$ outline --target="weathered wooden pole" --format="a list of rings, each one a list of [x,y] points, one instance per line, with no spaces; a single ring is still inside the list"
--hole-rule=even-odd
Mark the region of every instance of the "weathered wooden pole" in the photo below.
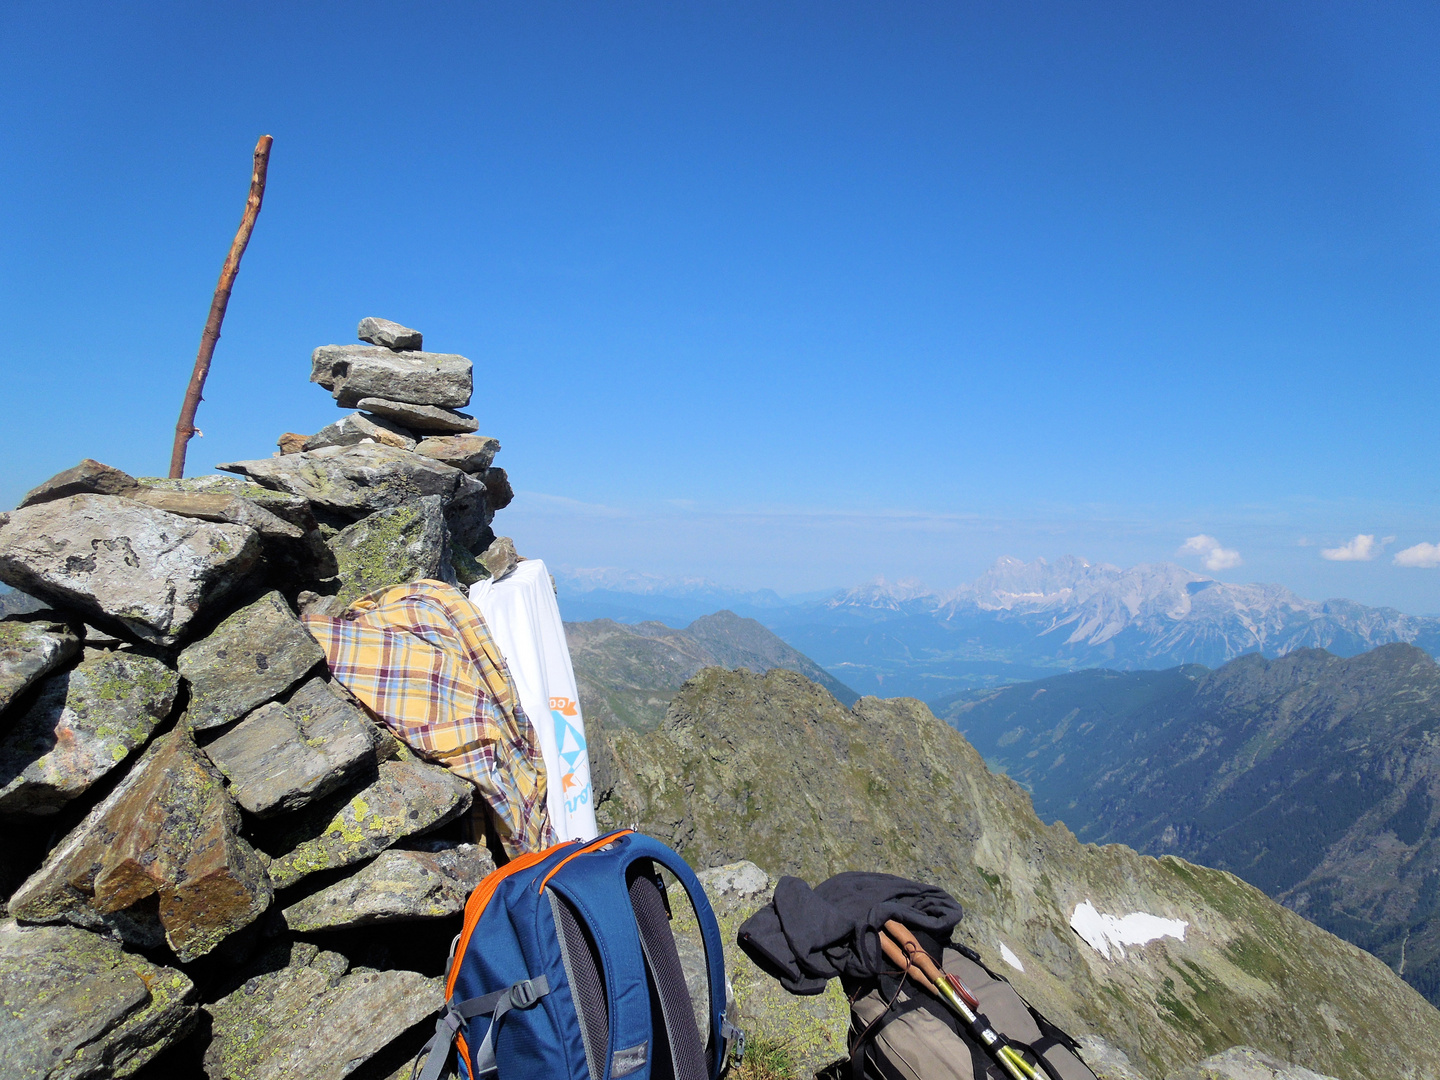
[[[248,199],[240,225],[221,271],[191,377],[176,427],[169,476],[175,479],[183,477],[188,442],[198,431],[193,425],[236,275],[262,205],[272,136],[261,135],[254,151],[253,170]]]

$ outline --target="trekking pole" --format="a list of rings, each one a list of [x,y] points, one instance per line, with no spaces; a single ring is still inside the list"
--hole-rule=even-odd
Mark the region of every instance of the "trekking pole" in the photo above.
[[[887,920],[886,931],[879,932],[880,943],[887,958],[898,965],[919,983],[947,1004],[965,1023],[980,1042],[1014,1080],[1049,1080],[1048,1074],[1042,1067],[1028,1063],[1017,1049],[979,1016],[979,999],[953,974],[942,971],[907,927],[895,920]]]

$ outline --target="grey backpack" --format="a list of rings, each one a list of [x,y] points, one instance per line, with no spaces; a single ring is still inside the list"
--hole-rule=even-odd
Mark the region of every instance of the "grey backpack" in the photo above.
[[[850,1077],[871,1080],[1014,1080],[962,1021],[928,992],[910,984],[855,987],[852,992],[851,1062],[845,1067]],[[1025,1002],[1008,981],[986,968],[969,948],[947,945],[942,952],[941,968],[954,975],[979,999],[981,1019],[1008,1041],[1032,1067],[1038,1062],[1045,1072],[1036,1074],[1043,1080],[1097,1080],[1078,1055],[1078,1044]]]

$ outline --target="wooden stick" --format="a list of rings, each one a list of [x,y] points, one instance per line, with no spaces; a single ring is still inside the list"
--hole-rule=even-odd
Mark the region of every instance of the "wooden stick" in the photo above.
[[[197,432],[194,421],[234,282],[262,204],[270,151],[274,139],[269,134],[260,136],[254,151],[252,176],[249,194],[241,223],[221,271],[191,377],[176,427],[169,477],[175,479],[183,477],[188,442]]]

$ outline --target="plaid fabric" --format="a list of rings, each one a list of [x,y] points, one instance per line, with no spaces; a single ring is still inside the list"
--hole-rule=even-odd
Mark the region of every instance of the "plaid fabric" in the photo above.
[[[474,783],[491,808],[502,841],[510,855],[543,849],[556,842],[548,817],[543,759],[534,731],[522,709],[508,669],[479,611],[455,587],[429,579],[376,591],[353,603],[341,618],[306,614],[302,620],[325,652],[332,675],[376,714],[398,737],[426,758],[437,760]]]

